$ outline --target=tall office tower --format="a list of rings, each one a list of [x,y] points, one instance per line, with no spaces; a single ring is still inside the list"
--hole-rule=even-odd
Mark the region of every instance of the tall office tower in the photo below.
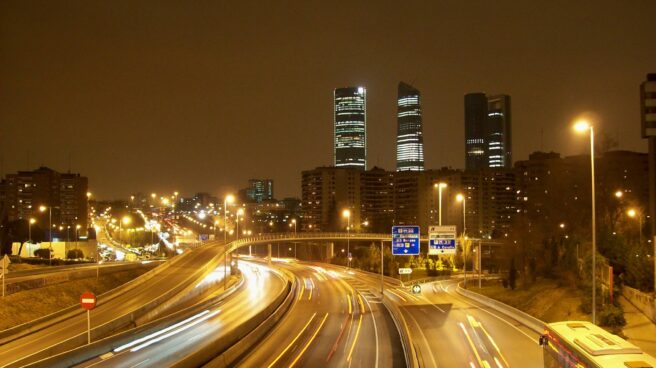
[[[366,89],[362,87],[347,87],[334,89],[334,166],[345,168],[354,168],[366,170]]]
[[[483,93],[471,93],[465,95],[464,101],[465,105],[465,170],[479,170],[488,167],[487,150],[486,143],[487,139],[487,109],[488,105],[487,96]]]
[[[246,195],[249,201],[260,203],[268,200],[272,200],[274,196],[273,191],[273,179],[249,179],[248,183],[248,187],[246,190]]]
[[[412,86],[401,81],[398,86],[397,124],[397,171],[424,171],[424,160],[422,128],[422,120],[420,102],[420,92]]]
[[[642,137],[648,139],[649,171],[648,170],[649,193],[649,223],[652,237],[656,236],[656,73],[651,73],[647,75],[647,80],[642,83],[640,87],[641,103],[641,123]],[[656,238],[653,243],[656,244]]]
[[[503,168],[512,169],[512,164],[511,107],[511,101],[510,96],[506,95],[488,96],[487,117],[487,151],[488,167],[493,168]]]

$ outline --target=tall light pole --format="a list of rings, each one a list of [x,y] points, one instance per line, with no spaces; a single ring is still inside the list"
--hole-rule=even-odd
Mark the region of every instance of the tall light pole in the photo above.
[[[28,241],[30,244],[32,243],[31,238],[31,227],[35,222],[36,224],[36,219],[34,218],[30,218],[28,224]],[[20,253],[19,256],[20,258]]]
[[[447,184],[443,182],[439,182],[434,184],[434,187],[438,189],[438,225],[442,226],[442,190],[447,187]]]
[[[228,194],[224,199],[224,205],[223,209],[224,213],[224,253],[225,251],[224,258],[224,290],[227,286],[227,260],[228,256],[227,249],[227,206],[229,203],[233,203],[235,199],[232,194]]]
[[[592,212],[591,216],[592,220],[592,296],[592,320],[593,324],[596,324],[596,228],[595,199],[595,194],[594,151],[594,128],[590,123],[584,120],[580,120],[575,124],[574,129],[577,131],[582,133],[589,132],[590,143],[591,175],[591,208]]]
[[[350,267],[351,260],[350,247],[350,223],[351,213],[349,209],[345,209],[342,213],[342,216],[347,218],[347,262],[349,269]]]
[[[637,211],[634,209],[630,209],[627,211],[627,215],[632,218],[638,218],[639,226],[639,244],[641,247],[642,241],[642,214]]]
[[[296,238],[297,234],[297,222],[295,218],[291,220],[291,224],[293,224],[294,228],[294,238]],[[294,242],[294,258],[297,258],[297,242]]]
[[[463,259],[464,281],[464,286],[466,289],[466,232],[466,198],[463,194],[459,194],[455,197],[458,202],[462,202],[463,216],[463,228],[462,232],[463,246]]]
[[[40,213],[41,212],[45,212],[47,208],[49,212],[49,261],[49,265],[51,265],[52,255],[52,206],[47,207],[43,205],[42,204],[39,208]]]

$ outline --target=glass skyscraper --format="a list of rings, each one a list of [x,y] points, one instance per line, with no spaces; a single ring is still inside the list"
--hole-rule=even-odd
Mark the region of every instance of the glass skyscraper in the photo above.
[[[507,95],[487,96],[483,93],[470,93],[465,96],[465,152],[466,170],[479,170],[487,168],[512,168],[512,146],[511,123],[511,98]]]
[[[465,109],[465,170],[479,170],[487,167],[486,151],[486,141],[487,105],[487,96],[483,93],[470,93],[465,95],[464,99]]]
[[[506,95],[488,96],[487,127],[487,150],[488,167],[493,168],[512,168],[511,125],[511,113],[510,96]]]
[[[424,161],[422,123],[422,119],[420,101],[420,92],[412,86],[401,81],[398,86],[397,115],[397,171],[424,171]]]
[[[362,87],[347,87],[334,89],[334,166],[339,167],[355,168],[359,169],[366,170],[366,89]]]

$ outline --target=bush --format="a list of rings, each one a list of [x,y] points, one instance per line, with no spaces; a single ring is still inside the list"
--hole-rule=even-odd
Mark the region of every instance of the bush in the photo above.
[[[609,327],[613,328],[617,328],[622,327],[626,325],[626,321],[624,317],[623,310],[619,307],[612,305],[605,305],[599,314],[599,321],[600,325]]]
[[[39,258],[48,259],[50,258],[51,254],[51,250],[46,248],[42,248],[34,251],[34,256]]]
[[[80,249],[72,249],[68,251],[66,257],[68,259],[79,259],[84,258],[84,255],[82,250]]]

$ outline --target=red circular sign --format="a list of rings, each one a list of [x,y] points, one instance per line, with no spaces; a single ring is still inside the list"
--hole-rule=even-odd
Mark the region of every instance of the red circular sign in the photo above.
[[[96,305],[97,299],[96,301],[96,297],[93,293],[89,292],[85,292],[81,295],[80,299],[80,303],[82,308],[89,310],[93,309]]]

